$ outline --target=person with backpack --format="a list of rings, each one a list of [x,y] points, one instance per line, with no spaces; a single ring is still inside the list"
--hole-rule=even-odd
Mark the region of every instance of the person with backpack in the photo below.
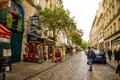
[[[93,64],[92,59],[95,59],[96,56],[94,52],[91,48],[92,47],[88,47],[87,57],[89,65],[90,65],[90,67],[88,71],[92,71],[93,70],[92,67],[92,62]]]

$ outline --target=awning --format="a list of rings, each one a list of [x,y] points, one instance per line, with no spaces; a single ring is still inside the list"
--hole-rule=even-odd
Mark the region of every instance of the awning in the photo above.
[[[27,42],[31,42],[40,43],[46,43],[48,45],[54,45],[56,43],[53,41],[49,40],[45,38],[42,38],[38,35],[28,33],[27,36]]]
[[[28,33],[27,36],[27,42],[32,42],[39,43],[43,43],[45,39],[46,38],[41,38],[41,37],[35,34],[32,34]]]
[[[45,41],[47,45],[55,45],[55,42],[51,40],[46,39],[48,40]]]
[[[0,25],[0,38],[11,38],[12,32],[6,28],[6,27],[1,24]]]

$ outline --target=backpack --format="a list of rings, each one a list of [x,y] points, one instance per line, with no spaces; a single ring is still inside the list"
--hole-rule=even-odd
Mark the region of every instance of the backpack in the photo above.
[[[95,52],[93,51],[91,51],[91,58],[94,59],[96,58]]]

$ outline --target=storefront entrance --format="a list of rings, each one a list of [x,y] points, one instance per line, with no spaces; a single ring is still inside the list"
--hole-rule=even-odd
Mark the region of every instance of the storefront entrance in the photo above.
[[[3,57],[10,57],[11,55],[11,50],[10,39],[12,34],[11,31],[10,31],[5,27],[1,24],[0,25],[0,59]]]

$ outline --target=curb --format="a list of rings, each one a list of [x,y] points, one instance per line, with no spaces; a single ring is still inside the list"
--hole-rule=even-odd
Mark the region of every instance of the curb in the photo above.
[[[26,80],[33,77],[34,76],[39,74],[53,67],[54,67],[59,64],[69,59],[75,55],[71,55],[70,57],[66,58],[66,59],[59,62],[45,69],[41,71],[36,73],[29,76],[22,80]]]
[[[115,69],[117,68],[115,67],[109,63],[107,63],[108,65]]]

